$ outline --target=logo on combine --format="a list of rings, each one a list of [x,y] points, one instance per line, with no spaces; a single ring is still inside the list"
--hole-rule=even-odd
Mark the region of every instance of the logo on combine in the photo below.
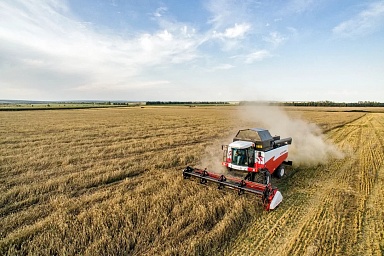
[[[260,154],[262,153],[259,153],[256,162],[257,160],[257,163],[261,165],[262,164],[264,163],[264,157]]]

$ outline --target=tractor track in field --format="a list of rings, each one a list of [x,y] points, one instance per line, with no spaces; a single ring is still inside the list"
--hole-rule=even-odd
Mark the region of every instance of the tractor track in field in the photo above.
[[[382,255],[384,247],[384,225],[382,221],[384,217],[384,204],[382,200],[384,193],[383,185],[384,181],[384,149],[383,145],[384,123],[384,114],[367,114],[343,126],[329,131],[326,135],[339,146],[345,153],[345,157],[341,159],[334,159],[323,165],[295,171],[294,175],[288,175],[282,182],[287,187],[283,193],[284,199],[282,204],[275,212],[259,213],[254,218],[233,242],[233,246],[226,254],[231,255]]]
[[[366,125],[368,128],[366,137],[371,136],[371,140],[360,155],[365,161],[361,166],[363,180],[361,184],[365,182],[365,186],[361,185],[361,191],[365,193],[363,199],[363,210],[359,219],[358,246],[356,249],[362,254],[368,248],[369,252],[372,254],[379,251],[384,252],[383,239],[384,238],[382,221],[384,216],[382,199],[383,197],[383,165],[384,159],[383,136],[379,135],[384,132],[384,120],[372,115],[369,121]],[[371,220],[382,220],[376,222]]]
[[[363,115],[358,117],[342,124],[334,126],[334,127],[324,130],[324,133],[327,133],[331,131],[335,130],[339,128],[342,128],[347,125],[357,121],[358,120],[363,118],[367,115],[365,114]]]

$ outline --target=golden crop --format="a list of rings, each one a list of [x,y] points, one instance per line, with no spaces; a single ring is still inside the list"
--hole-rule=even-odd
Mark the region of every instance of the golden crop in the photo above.
[[[207,156],[221,161],[221,144],[229,143],[237,129],[260,126],[259,124],[240,116],[242,107],[161,107],[0,112],[0,247],[0,255],[213,255],[217,254],[240,255],[336,255],[381,255],[384,247],[384,183],[384,113],[314,111],[288,109],[288,114],[294,118],[300,117],[319,124],[329,139],[345,152],[345,157],[310,167],[293,167],[281,181],[272,180],[284,194],[284,201],[276,211],[266,212],[259,204],[259,199],[252,195],[239,196],[231,190],[217,190],[215,186],[203,186],[194,181],[183,180],[181,172],[187,165],[199,166]]]

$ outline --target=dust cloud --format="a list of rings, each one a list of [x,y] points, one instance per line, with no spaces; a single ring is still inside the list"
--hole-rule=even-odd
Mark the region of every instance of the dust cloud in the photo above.
[[[336,146],[326,139],[317,125],[307,122],[303,120],[290,117],[288,115],[283,109],[275,106],[263,105],[258,106],[247,106],[239,108],[239,117],[252,126],[243,128],[255,128],[255,127],[268,129],[272,136],[280,134],[281,138],[292,137],[293,141],[289,149],[289,155],[288,160],[292,160],[295,166],[305,166],[318,164],[326,162],[332,158],[342,158],[343,154],[338,150]]]
[[[209,145],[205,150],[198,167],[210,171],[223,174],[227,174],[226,168],[221,165],[223,158],[223,152],[220,146],[227,145],[233,141],[233,138],[240,129],[255,128],[264,128],[269,130],[272,136],[278,135],[282,138],[292,137],[293,141],[289,148],[289,154],[288,159],[293,161],[294,166],[307,166],[320,164],[336,158],[342,158],[343,154],[339,150],[332,142],[326,139],[321,130],[316,124],[310,123],[302,119],[290,117],[282,108],[268,105],[260,105],[256,106],[241,106],[233,117],[234,124],[231,125],[230,131],[222,138],[218,138]]]
[[[232,137],[224,138],[215,140],[211,145],[206,148],[203,156],[201,159],[199,166],[204,169],[205,168],[207,168],[207,171],[212,171],[216,173],[223,174],[227,174],[227,169],[221,164],[224,159],[224,154],[222,149],[222,145],[227,145],[233,141],[233,137],[236,133],[236,131],[234,131]]]

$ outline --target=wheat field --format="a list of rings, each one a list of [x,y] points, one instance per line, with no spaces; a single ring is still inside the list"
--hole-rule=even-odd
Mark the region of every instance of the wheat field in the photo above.
[[[256,196],[250,195],[239,196],[232,190],[219,190],[213,185],[206,186],[182,178],[182,170],[188,165],[202,167],[205,159],[221,160],[221,143],[227,143],[238,129],[261,126],[251,118],[247,119],[240,115],[241,107],[180,107],[135,107],[103,109],[57,110],[0,112],[0,244],[0,255],[383,255],[384,249],[384,113],[346,111],[322,108],[286,108],[286,112],[292,119],[299,118],[315,124],[325,133],[325,138],[335,144],[345,156],[314,165],[292,167],[282,180],[271,180],[283,193],[284,201],[276,211],[265,212]]]

